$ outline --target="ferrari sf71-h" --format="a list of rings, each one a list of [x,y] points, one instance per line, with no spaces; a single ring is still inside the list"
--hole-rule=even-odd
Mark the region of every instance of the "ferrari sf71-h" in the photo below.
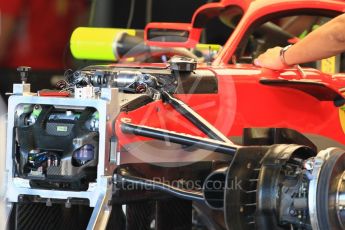
[[[65,75],[66,79],[58,83],[58,90],[30,91],[30,84],[26,83],[29,72],[27,67],[18,68],[23,82],[15,85],[8,103],[6,170],[7,227],[17,229],[105,229],[308,229],[345,229],[345,114],[344,105],[345,75],[334,73],[343,71],[342,55],[280,71],[264,69],[251,65],[252,60],[269,47],[287,45],[295,42],[319,26],[345,11],[345,2],[334,0],[280,0],[247,2],[238,0],[224,1],[203,5],[195,13],[191,23],[149,23],[145,30],[145,45],[124,52],[124,46],[117,46],[111,38],[106,44],[98,39],[117,34],[112,30],[98,29],[89,37],[85,37],[85,28],[77,28],[71,39],[72,53],[78,58],[95,57],[118,58],[122,55],[123,63],[89,66]],[[218,18],[233,29],[231,36],[212,62],[197,60],[191,50],[197,45],[203,27],[213,18]],[[164,63],[137,63],[142,54],[149,54],[152,59],[163,59]],[[128,40],[131,34],[127,33],[115,39]],[[88,39],[94,39],[94,46],[90,49]]]

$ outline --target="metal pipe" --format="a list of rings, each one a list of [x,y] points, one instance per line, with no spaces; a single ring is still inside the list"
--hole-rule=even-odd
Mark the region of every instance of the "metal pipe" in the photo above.
[[[202,193],[198,191],[194,191],[178,188],[161,182],[147,179],[130,175],[124,175],[116,174],[116,183],[118,184],[125,183],[129,183],[136,186],[140,186],[140,188],[144,188],[149,189],[161,191],[182,199],[190,200],[195,201],[204,201],[204,199]]]
[[[184,134],[182,134],[166,130],[153,128],[145,126],[136,125],[122,122],[121,125],[121,129],[123,133],[128,133],[137,135],[156,139],[184,145],[197,147],[203,149],[221,153],[233,155],[235,154],[239,147],[233,144],[230,144],[215,140]]]

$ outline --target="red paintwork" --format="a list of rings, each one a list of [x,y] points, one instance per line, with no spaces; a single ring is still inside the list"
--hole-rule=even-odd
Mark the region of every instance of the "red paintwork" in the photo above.
[[[250,0],[222,0],[222,1],[215,3],[209,3],[202,6],[197,9],[193,15],[192,20],[192,24],[194,27],[196,23],[196,19],[199,17],[209,17],[211,18],[217,16],[222,12],[226,10],[231,7],[236,7],[242,10],[243,12],[246,11],[252,1]]]
[[[70,96],[70,92],[66,92],[54,91],[38,91],[38,95],[40,96],[47,97],[68,97]]]
[[[263,0],[257,0],[250,5],[242,19],[215,61],[209,66],[199,67],[209,69],[217,74],[219,91],[217,94],[201,95],[193,94],[175,95],[187,104],[226,135],[231,136],[240,136],[244,127],[287,127],[304,133],[322,135],[345,145],[345,134],[340,122],[339,109],[334,106],[332,102],[322,102],[311,96],[301,91],[286,88],[266,86],[259,83],[261,77],[276,79],[302,79],[301,73],[294,69],[290,69],[283,71],[273,71],[248,65],[231,65],[227,64],[248,27],[260,17],[279,11],[310,8],[315,9],[325,9],[345,12],[345,1],[325,0],[273,0],[269,1]],[[164,104],[160,101],[156,101],[129,113],[120,113],[116,123],[116,131],[121,146],[136,141],[142,140],[142,138],[124,134],[119,130],[120,119],[129,118],[134,123],[186,133],[203,136],[203,134],[167,104]],[[345,85],[345,75],[338,75],[336,78],[313,69],[305,69],[307,79],[324,83],[329,87],[341,92]],[[213,7],[228,6],[239,3],[240,1],[229,0],[216,3],[208,4],[204,7],[199,8],[193,17]]]
[[[341,143],[345,144],[345,135],[340,124],[339,113],[339,109],[334,106],[332,102],[321,102],[307,94],[293,89],[265,86],[258,83],[258,80],[264,76],[275,78],[282,75],[285,79],[300,78],[299,73],[295,70],[287,70],[281,73],[254,67],[250,65],[231,65],[212,69],[218,74],[219,88],[219,94],[199,95],[174,95],[185,102],[222,132],[228,136],[241,136],[243,127],[286,127],[297,130],[303,133],[316,134],[328,137]],[[129,135],[123,135],[118,126],[122,118],[130,118],[133,123],[171,130],[179,132],[203,136],[203,134],[169,106],[158,101],[147,105],[129,113],[121,113],[117,122],[117,133],[121,145],[142,139]],[[321,81],[330,82],[330,76],[321,74],[318,70],[311,69],[306,70],[307,78],[317,78]],[[334,81],[333,87],[338,87],[345,86],[345,78]]]
[[[146,44],[150,46],[169,47],[180,47],[193,48],[198,43],[202,29],[200,28],[193,28],[192,24],[186,23],[154,23],[154,22],[146,25],[145,30],[144,37]],[[148,31],[151,29],[168,29],[185,31],[189,31],[189,36],[186,42],[164,42],[154,41],[148,40],[147,35],[148,37]]]
[[[203,21],[204,27],[208,20],[214,17],[218,16],[223,12],[231,7],[235,7],[241,10],[241,14],[247,9],[250,4],[251,0],[222,0],[221,2],[215,3],[209,3],[202,6],[197,9],[193,15],[191,23],[167,23],[161,22],[159,23],[155,22],[146,24],[144,35],[144,39],[147,45],[151,46],[166,47],[177,47],[194,48],[199,41],[202,30],[202,27],[197,27],[197,22],[199,18]],[[148,40],[148,31],[151,29],[172,29],[176,30],[189,31],[190,36],[186,42],[162,42],[152,41]]]

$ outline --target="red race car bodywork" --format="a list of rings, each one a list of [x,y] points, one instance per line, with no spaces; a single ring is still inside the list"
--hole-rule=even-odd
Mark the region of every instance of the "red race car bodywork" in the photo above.
[[[323,74],[316,70],[311,69],[305,71],[307,77],[302,77],[297,70],[287,70],[279,73],[274,71],[266,70],[247,65],[228,66],[215,68],[206,67],[205,69],[210,69],[217,74],[218,88],[218,93],[206,95],[202,94],[180,94],[176,96],[190,106],[198,113],[226,135],[230,137],[235,136],[241,136],[243,128],[252,127],[288,127],[299,131],[303,133],[323,136],[332,139],[337,142],[345,144],[345,137],[343,124],[344,120],[344,111],[338,107],[335,106],[333,100],[327,99],[326,101],[315,97],[310,94],[288,86],[284,87],[265,85],[259,82],[263,79],[294,79],[295,82],[307,82],[310,80],[320,83],[321,82],[330,88],[340,89],[342,86],[343,79],[332,80],[331,76]],[[123,117],[130,118],[135,123],[172,130],[180,132],[201,135],[201,133],[194,133],[187,121],[169,106],[161,102],[155,102],[130,112],[121,114],[121,118]],[[117,128],[117,133],[120,137],[121,145],[129,141],[128,138],[121,138],[122,132]],[[318,91],[316,93],[325,94],[329,92]],[[127,140],[123,143],[122,140]]]
[[[33,95],[26,81],[30,67],[19,68],[23,84],[16,84],[9,102],[7,154],[7,199],[17,206],[13,210],[13,222],[28,229],[37,229],[37,219],[52,204],[65,202],[66,209],[73,204],[94,206],[87,229],[105,229],[107,223],[107,229],[218,229],[293,229],[304,230],[345,229],[345,97],[345,74],[327,74],[314,68],[298,66],[280,71],[261,68],[244,61],[251,60],[271,46],[283,46],[302,38],[301,34],[309,33],[317,25],[322,24],[345,11],[345,2],[333,0],[277,0],[263,1],[224,0],[217,3],[209,3],[199,8],[193,16],[191,23],[149,23],[145,30],[145,45],[128,57],[135,59],[137,54],[152,53],[149,46],[192,48],[198,42],[202,30],[209,20],[216,17],[234,30],[223,48],[212,63],[198,63],[192,56],[175,56],[165,63],[123,63],[89,66],[72,73],[66,72],[66,80],[58,82],[61,90]],[[116,54],[126,39],[121,32],[119,48],[113,41],[118,34],[111,30],[96,30],[109,32],[106,45],[102,36],[95,36],[96,49],[82,49],[82,57],[90,51],[107,48],[106,56],[121,57]],[[74,48],[89,47],[88,33],[81,33],[86,39],[80,43],[72,39]],[[293,32],[287,28],[291,23],[304,24],[304,31]],[[38,213],[31,208],[21,208],[36,202],[45,203]],[[78,218],[72,218],[83,225],[87,218],[79,218],[83,212],[75,210]],[[155,58],[165,56],[169,49],[158,50]],[[317,67],[318,63],[307,63],[312,67]],[[55,218],[57,214],[53,212],[50,216]],[[70,220],[69,215],[61,215]]]
[[[258,21],[275,14],[302,10],[307,11],[331,12],[339,14],[345,11],[345,1],[288,1],[255,1],[249,6],[243,1],[226,1],[208,4],[197,10],[193,17],[191,25],[197,26],[202,18],[216,16],[220,12],[236,8],[245,11],[244,15],[222,50],[211,66],[202,66],[198,67],[215,73],[218,84],[218,92],[214,94],[196,94],[190,93],[175,95],[190,106],[202,116],[229,137],[238,137],[242,135],[243,128],[250,127],[286,127],[297,130],[314,138],[324,137],[331,146],[337,143],[341,145],[345,144],[344,123],[344,111],[339,107],[342,102],[342,89],[345,85],[345,75],[338,74],[333,76],[325,74],[314,69],[305,69],[301,71],[297,69],[287,69],[283,71],[273,71],[245,64],[227,64],[244,38],[250,27]],[[130,119],[139,124],[169,129],[181,132],[202,135],[201,133],[194,133],[187,121],[180,115],[175,113],[171,107],[160,102],[154,102],[129,113],[121,114],[120,118],[125,117]],[[133,141],[122,136],[122,132],[117,127],[117,134],[122,145]],[[339,102],[338,106],[335,106],[335,100]]]

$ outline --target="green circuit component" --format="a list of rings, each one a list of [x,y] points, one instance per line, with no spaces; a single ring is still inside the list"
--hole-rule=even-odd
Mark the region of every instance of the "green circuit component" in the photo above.
[[[35,106],[33,110],[32,114],[34,117],[38,117],[42,111],[42,110],[41,106]]]
[[[92,117],[97,120],[99,120],[99,112],[97,111],[93,113]]]

